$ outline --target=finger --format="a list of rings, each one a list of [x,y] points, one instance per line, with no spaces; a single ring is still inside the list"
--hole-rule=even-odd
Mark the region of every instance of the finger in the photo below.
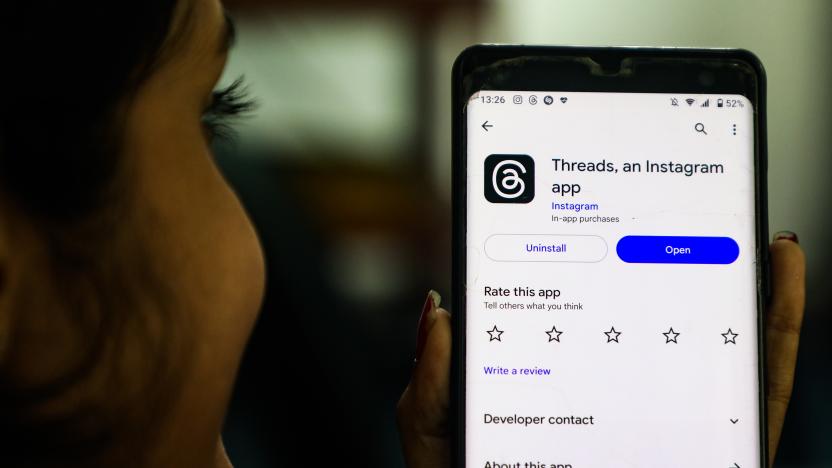
[[[805,301],[805,259],[798,244],[787,240],[778,240],[771,245],[772,281],[772,298],[766,321],[766,333],[768,356],[769,400],[785,406],[791,394],[797,351]]]
[[[766,319],[767,375],[767,402],[769,426],[770,465],[775,455],[793,386],[799,339],[805,303],[805,258],[800,246],[794,241],[786,237],[773,243],[770,247],[772,282],[772,296]]]
[[[407,464],[410,468],[437,467],[449,466],[450,450],[448,436],[448,417],[450,394],[451,326],[450,315],[446,310],[437,308],[432,313],[436,315],[428,332],[423,350],[414,368],[410,383],[399,402],[397,410],[399,428]]]
[[[414,369],[411,386],[414,390],[414,396],[421,410],[419,430],[424,433],[436,436],[446,436],[447,411],[449,406],[450,390],[451,332],[450,314],[445,309],[437,309],[435,322],[429,333],[426,345],[421,358]]]

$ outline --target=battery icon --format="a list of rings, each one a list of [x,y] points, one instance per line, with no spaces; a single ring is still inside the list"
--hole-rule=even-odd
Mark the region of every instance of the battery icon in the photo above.
[[[721,108],[722,106],[723,108],[723,100],[724,99],[721,98],[717,99],[717,107]]]

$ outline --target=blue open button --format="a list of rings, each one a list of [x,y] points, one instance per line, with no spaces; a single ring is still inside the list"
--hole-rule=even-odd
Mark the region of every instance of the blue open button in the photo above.
[[[739,257],[739,246],[733,239],[726,237],[698,237],[676,236],[626,236],[619,240],[616,247],[617,255],[626,263],[660,263],[683,264],[731,264]]]

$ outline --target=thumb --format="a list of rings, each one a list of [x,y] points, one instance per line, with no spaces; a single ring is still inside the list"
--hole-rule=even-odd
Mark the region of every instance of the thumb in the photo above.
[[[429,467],[433,468],[450,466],[450,456],[448,423],[450,388],[451,330],[450,314],[445,310],[438,307],[440,299],[436,292],[431,292],[422,317],[418,341],[423,346],[417,346],[417,357],[410,382],[399,402],[397,410],[399,430],[407,466],[411,468]]]

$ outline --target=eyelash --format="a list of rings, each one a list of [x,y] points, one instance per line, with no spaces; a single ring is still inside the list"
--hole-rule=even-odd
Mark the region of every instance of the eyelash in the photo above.
[[[233,121],[249,114],[256,108],[256,101],[251,97],[242,77],[240,77],[227,87],[214,91],[209,105],[203,112],[201,119],[203,127],[210,141],[217,139],[227,140],[233,139],[236,135],[232,126]]]

